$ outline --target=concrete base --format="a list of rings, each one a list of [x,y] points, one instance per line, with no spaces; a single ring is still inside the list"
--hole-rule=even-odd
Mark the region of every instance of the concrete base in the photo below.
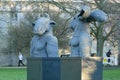
[[[102,80],[103,76],[103,69],[102,58],[98,57],[90,57],[92,58],[88,58],[82,59],[82,79],[80,80]]]
[[[27,71],[27,80],[102,80],[102,60],[99,58],[88,58],[84,59],[78,58],[28,58],[27,61],[28,59],[27,68],[28,66]]]

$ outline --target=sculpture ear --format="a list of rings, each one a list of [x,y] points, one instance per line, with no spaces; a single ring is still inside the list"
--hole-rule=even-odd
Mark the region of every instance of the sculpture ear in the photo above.
[[[37,18],[39,19],[41,16],[41,14],[38,14]]]
[[[78,17],[83,16],[83,14],[86,12],[82,9],[78,15]]]
[[[78,13],[78,18],[82,19],[80,18],[85,19],[88,17],[89,17],[90,13],[90,7],[88,6],[83,6],[79,14]]]
[[[50,21],[50,25],[52,26],[55,26],[56,24],[56,22],[54,21]]]
[[[35,22],[33,22],[32,24],[33,28],[35,26]]]

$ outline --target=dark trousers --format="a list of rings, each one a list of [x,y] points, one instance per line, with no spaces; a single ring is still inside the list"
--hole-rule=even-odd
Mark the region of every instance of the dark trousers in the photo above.
[[[24,67],[25,66],[22,61],[23,60],[19,60],[18,65],[19,67],[21,63]]]

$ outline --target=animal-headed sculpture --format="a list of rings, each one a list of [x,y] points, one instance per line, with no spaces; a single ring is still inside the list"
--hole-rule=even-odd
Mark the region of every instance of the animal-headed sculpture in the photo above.
[[[92,44],[90,43],[92,43],[90,35],[90,31],[89,26],[88,24],[93,21],[104,22],[108,19],[107,18],[106,14],[102,11],[97,9],[92,11],[90,11],[90,7],[86,6],[83,6],[80,12],[81,13],[76,14],[73,19],[72,19],[70,24],[70,28],[74,31],[72,39],[70,41],[71,51],[71,55],[69,56],[74,57],[90,57],[91,49]]]
[[[58,57],[58,42],[56,37],[54,36],[53,35],[53,30],[52,30],[56,23],[55,22],[55,21],[50,20],[50,18],[48,14],[46,14],[42,17],[39,17],[33,24],[34,28],[33,33],[34,31],[34,35],[31,41],[30,52],[30,57]]]

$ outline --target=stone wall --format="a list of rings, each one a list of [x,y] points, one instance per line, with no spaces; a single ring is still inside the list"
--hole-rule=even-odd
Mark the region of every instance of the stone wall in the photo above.
[[[12,54],[8,53],[9,54],[1,53],[0,54],[0,67],[14,66],[18,66],[18,56],[16,54]],[[26,58],[27,57],[23,56],[23,63],[26,64],[27,63]]]
[[[6,54],[2,53],[0,53],[0,64],[1,68],[3,66],[9,66],[16,65],[17,61],[16,63],[17,60],[15,55]]]

